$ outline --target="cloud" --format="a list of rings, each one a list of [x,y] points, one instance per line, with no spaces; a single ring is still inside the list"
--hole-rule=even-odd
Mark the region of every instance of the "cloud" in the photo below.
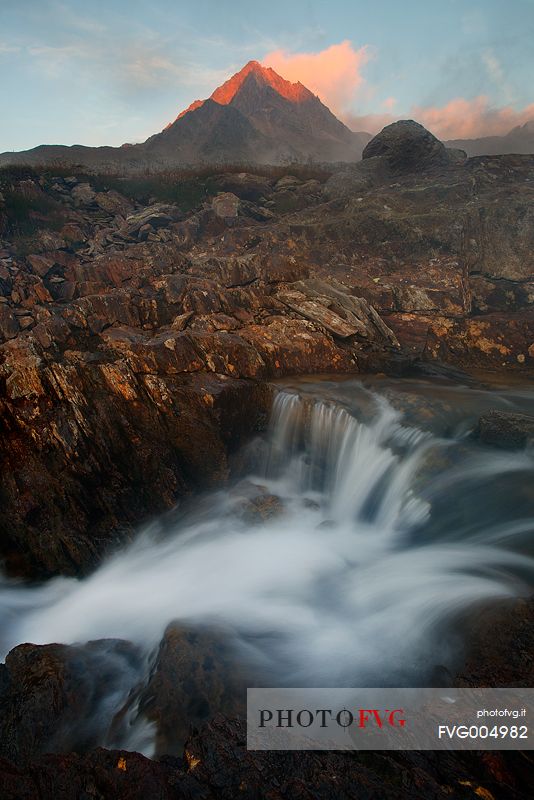
[[[399,102],[392,96],[380,102],[381,110],[374,113],[359,114],[356,109],[359,101],[369,101],[376,93],[375,88],[364,77],[361,71],[373,55],[368,45],[356,49],[349,39],[315,53],[293,53],[280,49],[268,53],[262,60],[265,65],[273,68],[288,80],[301,82],[319,96],[321,100],[353,130],[376,133],[386,125],[400,119],[412,118],[423,124],[441,139],[474,138],[482,136],[507,134],[512,128],[534,119],[534,103],[518,111],[512,104],[512,92],[501,64],[490,48],[482,53],[482,62],[493,84],[508,104],[500,107],[492,104],[487,95],[480,95],[472,99],[457,96],[442,106],[427,106],[413,105],[409,108],[396,110]]]
[[[352,130],[367,131],[373,134],[381,130],[384,126],[401,119],[414,118],[442,140],[476,138],[480,137],[506,134],[513,128],[534,119],[534,104],[529,105],[518,111],[510,106],[492,107],[487,97],[482,95],[472,99],[456,98],[441,106],[421,107],[413,105],[409,111],[394,115],[390,113],[360,115],[354,114],[344,115],[344,121]]]
[[[204,87],[207,95],[211,94],[214,88],[228,78],[227,71],[207,68],[193,62],[184,56],[177,59],[166,54],[163,47],[144,48],[137,44],[123,50],[118,56],[116,66],[116,74],[125,88],[130,92],[143,91],[149,89],[163,89],[170,86],[179,87]]]
[[[370,60],[370,52],[366,46],[355,49],[350,41],[346,40],[316,53],[299,53],[293,54],[281,49],[270,52],[262,59],[263,65],[271,67],[285,78],[293,82],[299,81],[316,94],[334,112],[340,114],[349,109],[354,102],[359,91],[366,84],[360,70]]]
[[[16,53],[20,52],[21,48],[18,46],[9,45],[5,43],[1,42],[0,43],[0,55],[7,54]]]
[[[471,100],[463,98],[455,98],[442,107],[413,108],[413,116],[433,132],[441,139],[464,138],[473,138],[492,135],[502,135],[508,133],[511,129],[528,121],[534,119],[534,103],[520,110],[516,110],[510,106],[496,108],[491,106],[487,97],[482,95]]]

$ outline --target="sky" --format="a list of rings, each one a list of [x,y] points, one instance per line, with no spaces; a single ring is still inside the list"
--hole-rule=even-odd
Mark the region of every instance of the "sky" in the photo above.
[[[272,67],[286,79],[299,80],[318,95],[350,128],[374,133],[398,118],[415,118],[443,139],[502,134],[534,117],[534,0],[214,0],[0,0],[0,151],[26,149],[42,143],[55,144],[117,145],[141,141],[161,130],[195,99],[203,99],[252,58]]]

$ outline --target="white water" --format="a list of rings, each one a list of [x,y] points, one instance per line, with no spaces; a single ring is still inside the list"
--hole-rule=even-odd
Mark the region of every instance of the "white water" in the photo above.
[[[154,525],[85,580],[57,579],[35,588],[5,580],[0,584],[1,642],[3,654],[18,643],[78,642],[107,637],[128,639],[149,650],[157,645],[168,623],[176,619],[192,625],[221,623],[233,631],[242,653],[282,683],[296,685],[300,683],[366,685],[424,679],[433,665],[448,662],[451,639],[446,633],[459,612],[481,602],[527,593],[533,563],[525,554],[512,550],[515,535],[533,531],[533,519],[482,521],[476,509],[466,510],[465,529],[444,530],[433,517],[433,503],[454,509],[459,491],[473,486],[473,502],[483,508],[485,482],[517,472],[518,480],[533,479],[534,461],[531,454],[483,450],[452,438],[444,439],[405,424],[386,399],[358,388],[366,397],[365,421],[358,421],[349,407],[330,399],[318,399],[309,392],[281,391],[276,398],[261,473],[248,479],[283,499],[285,513],[257,525],[246,521],[240,512],[240,490],[216,493],[198,503],[198,508],[169,525]],[[465,448],[458,464],[448,456]]]

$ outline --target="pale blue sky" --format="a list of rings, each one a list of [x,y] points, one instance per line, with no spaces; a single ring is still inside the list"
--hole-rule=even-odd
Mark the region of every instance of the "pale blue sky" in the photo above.
[[[343,77],[343,96],[335,110],[355,128],[379,126],[366,115],[405,116],[415,108],[438,108],[438,116],[421,116],[444,128],[443,113],[465,131],[465,120],[473,113],[473,131],[487,124],[491,130],[521,122],[531,114],[524,108],[534,103],[534,0],[374,0],[333,0],[318,2],[311,0],[233,0],[227,3],[210,0],[0,0],[0,151],[26,148],[42,143],[120,144],[126,141],[140,141],[159,130],[194,99],[208,96],[214,88],[252,58],[262,61],[269,52],[284,50],[286,60],[299,53],[318,53],[348,40],[344,53],[354,50],[357,74],[353,80]],[[336,89],[325,87],[328,102]]]

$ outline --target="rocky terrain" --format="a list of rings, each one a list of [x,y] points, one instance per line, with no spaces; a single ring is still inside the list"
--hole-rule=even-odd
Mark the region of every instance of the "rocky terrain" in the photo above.
[[[399,123],[372,140],[361,163],[335,172],[326,180],[233,173],[213,175],[205,201],[190,209],[101,187],[102,179],[13,170],[2,173],[0,265],[0,386],[2,491],[0,549],[11,572],[22,574],[74,573],[91,568],[104,552],[145,516],[169,507],[193,486],[212,484],[228,476],[228,453],[263,422],[271,399],[266,381],[286,374],[408,369],[414,361],[438,361],[461,367],[531,372],[534,356],[533,304],[534,296],[534,156],[463,159],[414,123]]]
[[[303,169],[213,172],[187,178],[201,188],[192,201],[169,202],[119,178],[59,169],[10,168],[0,172],[0,552],[9,574],[30,577],[86,573],[151,515],[163,511],[199,487],[216,485],[228,479],[232,454],[247,437],[264,426],[271,399],[270,380],[290,374],[430,371],[468,368],[531,378],[534,361],[534,155],[466,159],[464,153],[449,150],[416,123],[404,122],[386,129],[367,146],[361,162],[312,176]],[[128,752],[91,749],[107,735],[97,712],[103,699],[87,677],[104,652],[135,675],[141,657],[128,642],[97,642],[77,648],[24,645],[15,649],[0,670],[1,777],[3,797],[306,797],[527,797],[530,762],[519,753],[478,756],[474,754],[254,754],[244,748],[244,729],[232,696],[226,696],[230,657],[217,637],[168,629],[147,686],[135,698],[157,727],[159,762]],[[521,426],[519,447],[532,432],[529,422],[499,418],[482,421],[478,435],[500,441]],[[162,702],[182,708],[185,696],[206,694],[187,716],[200,730],[186,731],[182,718],[161,715]],[[76,719],[95,711],[93,735],[77,740]],[[533,629],[528,608],[519,617],[525,642]],[[528,644],[518,670],[528,676]],[[505,642],[501,661],[512,681]],[[188,739],[182,759],[175,736]],[[468,686],[474,671],[467,666],[462,678]],[[116,679],[112,669],[105,683],[114,688]],[[79,752],[44,756],[48,750]],[[229,717],[211,718],[221,707]],[[113,720],[115,735],[124,720]]]
[[[150,700],[149,712],[157,725],[160,754],[154,761],[135,752],[94,748],[90,737],[105,739],[106,729],[99,722],[98,709],[103,700],[97,686],[117,689],[117,676],[106,660],[102,679],[96,687],[88,672],[104,654],[114,653],[117,667],[135,672],[139,656],[128,643],[106,640],[79,647],[21,645],[14,650],[0,669],[0,779],[5,800],[68,800],[78,798],[204,798],[298,798],[327,800],[340,798],[449,798],[495,800],[521,800],[530,796],[532,761],[529,752],[462,752],[258,752],[246,750],[246,727],[241,708],[229,696],[238,685],[238,676],[231,674],[229,654],[220,636],[170,628],[164,637],[150,682],[142,694]],[[532,650],[533,604],[520,601],[481,620],[472,620],[471,650],[463,670],[454,683],[461,686],[531,686],[533,678]],[[83,738],[74,721],[81,716],[94,722]],[[116,731],[122,721],[119,713],[110,726]],[[184,730],[184,707],[192,728]]]

